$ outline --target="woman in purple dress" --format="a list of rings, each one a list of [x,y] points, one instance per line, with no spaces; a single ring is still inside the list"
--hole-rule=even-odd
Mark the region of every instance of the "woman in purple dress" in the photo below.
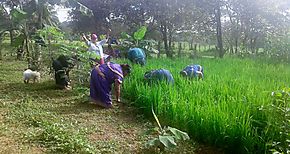
[[[129,65],[127,64],[117,64],[110,62],[104,64],[98,65],[94,67],[91,73],[90,88],[90,96],[92,101],[98,105],[107,108],[111,108],[112,106],[111,94],[112,84],[114,84],[117,102],[120,102],[120,86],[123,82],[123,78],[130,73],[131,69]]]

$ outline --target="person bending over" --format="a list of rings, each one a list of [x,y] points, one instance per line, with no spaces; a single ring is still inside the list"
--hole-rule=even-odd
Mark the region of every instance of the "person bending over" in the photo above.
[[[111,108],[112,106],[111,91],[113,83],[114,85],[117,102],[120,102],[120,87],[123,82],[123,78],[129,74],[131,70],[131,67],[127,64],[118,64],[110,62],[106,62],[108,63],[97,65],[93,68],[91,72],[90,87],[90,97],[92,101],[93,102],[100,106],[104,107],[105,108]]]
[[[132,62],[137,64],[141,64],[139,65],[144,66],[146,63],[146,56],[143,50],[139,48],[131,48],[128,53],[128,59]]]
[[[147,71],[144,75],[144,79],[150,83],[158,81],[165,81],[170,84],[173,84],[174,82],[174,80],[172,75],[169,70],[163,69],[159,69],[155,70]]]
[[[189,65],[183,69],[180,73],[182,76],[190,78],[195,78],[202,79],[204,78],[203,67],[200,65]]]

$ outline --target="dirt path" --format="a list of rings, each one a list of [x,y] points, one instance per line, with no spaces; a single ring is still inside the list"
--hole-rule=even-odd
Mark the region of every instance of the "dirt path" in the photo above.
[[[59,131],[61,132],[53,137],[62,136],[64,132],[69,132],[67,136],[64,136],[60,142],[68,140],[73,140],[73,142],[81,142],[80,145],[87,143],[87,142],[82,143],[83,139],[74,138],[73,134],[79,134],[79,132],[85,132],[81,134],[91,143],[97,153],[144,153],[144,146],[146,142],[151,136],[147,134],[148,130],[152,129],[153,125],[135,111],[136,109],[123,104],[118,104],[112,109],[107,110],[99,108],[88,102],[87,94],[83,94],[77,90],[68,91],[56,90],[54,87],[54,81],[47,76],[43,77],[39,83],[25,85],[22,80],[22,72],[25,67],[24,63],[12,61],[0,61],[0,148],[0,153],[43,153],[51,151],[52,146],[49,143],[47,138],[40,138],[40,132],[50,131],[54,133],[59,133],[54,130],[59,130],[58,128],[51,129],[51,125],[57,124],[66,129]],[[191,142],[186,144],[188,146],[177,149],[176,153],[194,153],[194,147]]]

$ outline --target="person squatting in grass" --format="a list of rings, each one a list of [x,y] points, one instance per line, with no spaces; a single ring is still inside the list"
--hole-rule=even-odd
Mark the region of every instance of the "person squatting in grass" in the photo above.
[[[167,83],[172,84],[174,83],[174,80],[172,75],[169,70],[163,69],[159,69],[155,70],[147,71],[144,75],[145,82],[146,81],[150,82],[149,83],[161,81],[165,80]]]
[[[98,38],[96,34],[91,34],[91,40],[90,40],[83,34],[82,38],[83,38],[89,48],[88,51],[90,54],[90,60],[95,61],[93,62],[97,62],[101,64],[102,64],[107,60],[109,60],[109,55],[103,53],[103,45],[107,42],[109,37],[109,32],[107,35],[107,38],[100,41],[98,41]]]
[[[56,84],[59,88],[63,89],[67,89],[67,90],[71,89],[70,85],[69,72],[74,66],[74,65],[69,57],[62,55],[61,55],[55,60],[53,60],[52,65],[53,68],[55,73],[55,78]]]
[[[142,66],[144,66],[146,63],[146,56],[143,50],[139,48],[131,48],[130,50],[129,48],[128,57],[128,58],[131,62],[139,64]]]
[[[120,102],[120,87],[123,81],[123,78],[128,75],[131,71],[131,67],[127,64],[118,64],[110,62],[108,62],[104,64],[99,64],[94,67],[91,72],[90,89],[90,95],[92,102],[96,103],[96,104],[105,108],[111,108],[112,106],[111,94],[112,84],[114,84],[116,97],[117,102]]]
[[[203,67],[200,65],[189,65],[185,67],[180,73],[182,76],[190,78],[194,78],[203,79],[204,77]]]

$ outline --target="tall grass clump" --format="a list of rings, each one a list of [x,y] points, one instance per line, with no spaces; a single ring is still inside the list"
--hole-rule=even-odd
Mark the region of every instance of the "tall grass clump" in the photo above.
[[[165,59],[149,59],[145,67],[134,65],[132,74],[126,79],[123,88],[123,96],[132,102],[136,106],[140,108],[146,115],[151,116],[151,105],[153,104],[156,112],[160,118],[162,122],[170,125],[187,132],[195,139],[205,143],[224,148],[230,153],[234,152],[243,153],[263,153],[268,150],[266,146],[268,141],[274,140],[276,132],[270,129],[269,123],[274,120],[270,113],[260,109],[261,107],[269,105],[272,101],[271,96],[271,92],[289,86],[290,80],[290,67],[285,64],[272,64],[268,62],[249,60],[251,59],[226,59],[200,59],[196,60],[188,59],[179,59],[175,60]],[[147,70],[163,68],[170,70],[174,77],[175,81],[174,85],[158,84],[148,84],[144,82],[143,75]],[[203,81],[191,80],[185,79],[178,74],[183,68],[190,64],[201,64],[204,68],[205,77]]]
[[[10,106],[11,110],[7,116],[7,120],[14,123],[19,125],[20,128],[29,128],[27,133],[25,133],[23,138],[25,142],[37,144],[46,148],[48,153],[76,153],[89,154],[96,153],[96,150],[91,142],[87,138],[87,129],[79,129],[75,130],[75,125],[72,123],[56,116],[56,115],[48,111],[43,108],[36,105],[35,99],[28,97],[17,103]]]

